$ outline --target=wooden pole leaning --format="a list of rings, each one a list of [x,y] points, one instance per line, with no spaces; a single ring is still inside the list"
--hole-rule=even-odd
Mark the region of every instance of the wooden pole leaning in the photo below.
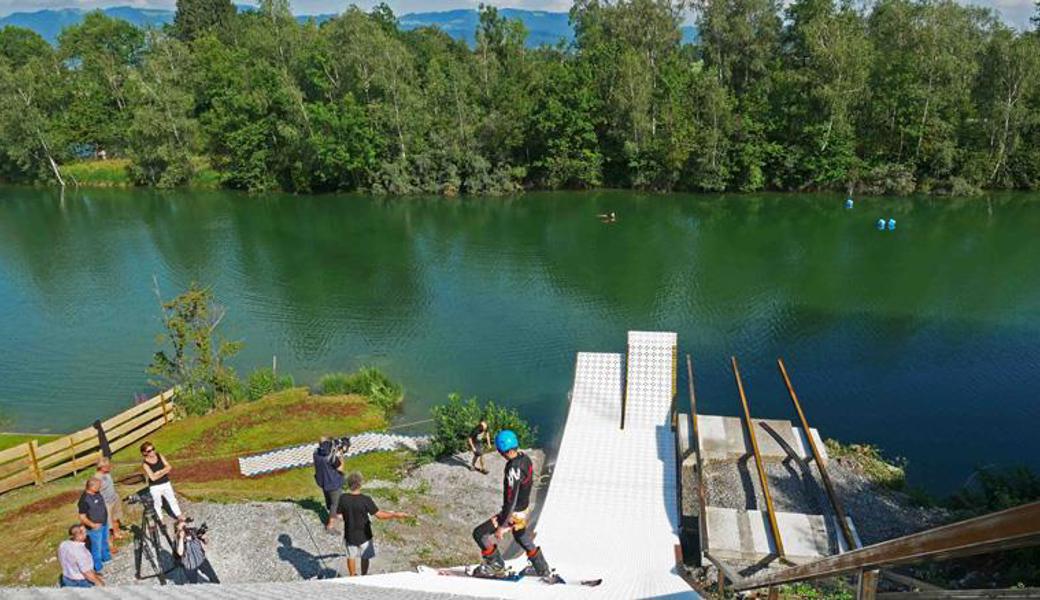
[[[801,405],[790,379],[784,362],[782,358],[778,358],[777,363],[788,392],[799,418],[803,432],[809,444],[813,458],[819,472],[827,494],[839,522],[839,526],[849,550],[856,549],[858,545],[848,523],[847,516],[843,505],[836,493],[828,471]]]

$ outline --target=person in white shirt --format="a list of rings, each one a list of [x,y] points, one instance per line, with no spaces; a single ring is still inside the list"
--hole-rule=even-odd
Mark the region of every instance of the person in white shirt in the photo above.
[[[81,524],[75,524],[68,529],[69,539],[62,542],[58,549],[58,559],[62,570],[61,581],[61,587],[84,587],[105,586],[104,579],[94,571],[92,555],[85,545],[87,537],[85,527]]]

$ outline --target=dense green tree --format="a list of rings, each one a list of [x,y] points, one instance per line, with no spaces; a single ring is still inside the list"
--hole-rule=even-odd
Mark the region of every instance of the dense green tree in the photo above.
[[[126,21],[109,17],[98,10],[87,15],[82,23],[65,29],[58,38],[58,55],[68,67],[66,82],[70,89],[71,100],[67,108],[68,136],[73,143],[92,149],[103,149],[110,154],[120,154],[125,150],[128,140],[127,136],[132,118],[132,108],[129,103],[130,82],[134,69],[139,66],[145,40],[144,32]]]
[[[49,55],[51,48],[41,36],[32,30],[14,26],[5,26],[0,31],[0,57],[6,60],[9,66],[13,68],[19,68],[23,66],[33,58]]]
[[[172,187],[185,183],[193,173],[192,158],[198,150],[198,125],[192,114],[195,104],[191,89],[179,84],[187,76],[186,67],[190,64],[187,48],[177,40],[154,32],[150,37],[149,47],[140,67],[134,73],[133,81],[134,95],[132,99],[133,114],[129,132],[128,154],[131,159],[130,172],[135,183],[160,187]]]
[[[387,4],[365,12],[355,6],[321,24],[292,17],[287,0],[263,0],[257,9],[236,13],[228,0],[181,0],[173,27],[147,33],[96,12],[62,34],[55,49],[24,29],[0,29],[0,177],[6,180],[62,180],[62,165],[99,149],[130,158],[130,175],[140,185],[171,186],[189,182],[197,165],[215,169],[225,186],[257,191],[275,189],[302,192],[361,190],[394,194],[486,194],[534,188],[628,187],[659,190],[858,189],[867,192],[972,193],[980,188],[1040,187],[1040,35],[1004,27],[991,11],[946,0],[881,0],[866,7],[848,0],[695,0],[699,41],[683,45],[680,28],[689,13],[687,0],[577,0],[570,11],[574,43],[530,48],[524,26],[490,6],[481,6],[472,48],[431,27],[403,32]]]
[[[65,185],[59,166],[67,156],[68,140],[66,136],[65,111],[68,101],[64,67],[49,45],[39,46],[33,37],[12,28],[5,28],[0,36],[4,43],[4,53],[0,57],[0,177],[10,180],[21,181],[51,180]]]
[[[787,8],[786,26],[782,34],[783,63],[774,73],[774,89],[771,97],[772,113],[770,139],[780,149],[769,169],[773,176],[772,187],[787,189],[834,187],[847,183],[860,164],[857,155],[854,114],[867,97],[868,66],[871,62],[872,48],[862,20],[850,5],[835,6],[833,0],[797,0]]]
[[[191,41],[211,31],[225,29],[229,27],[235,15],[236,10],[231,0],[177,0],[173,31],[178,38],[184,41]]]

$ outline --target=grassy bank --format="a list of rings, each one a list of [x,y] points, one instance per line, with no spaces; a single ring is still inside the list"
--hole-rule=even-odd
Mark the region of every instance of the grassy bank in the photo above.
[[[121,158],[113,158],[106,160],[86,160],[69,163],[62,166],[61,170],[68,186],[119,188],[135,186],[129,172],[130,159]],[[220,187],[221,183],[220,174],[209,166],[208,162],[202,159],[196,159],[194,166],[195,172],[186,187],[198,189],[211,189]]]
[[[41,444],[61,436],[54,434],[17,433],[0,433],[0,450],[4,450],[30,441],[34,439],[38,440]]]
[[[238,475],[237,457],[274,448],[313,441],[322,435],[347,435],[387,426],[384,410],[361,395],[316,396],[304,388],[295,388],[268,395],[258,401],[240,404],[229,409],[175,422],[149,437],[174,465],[173,480],[178,494],[190,500],[226,502],[261,500],[287,500],[310,504],[317,496],[311,469],[301,469],[249,479]],[[76,520],[76,500],[90,471],[41,486],[18,489],[0,497],[0,525],[6,533],[5,544],[0,545],[0,585],[53,585],[57,576],[54,558],[57,545],[65,538],[65,529]],[[381,452],[347,460],[347,469],[360,471],[369,479],[398,480],[410,458],[408,454]],[[120,483],[138,474],[140,458],[134,445],[115,454],[113,474],[121,497],[143,488],[142,482]],[[141,514],[124,505],[125,520],[133,524]],[[121,549],[131,551],[127,539]]]

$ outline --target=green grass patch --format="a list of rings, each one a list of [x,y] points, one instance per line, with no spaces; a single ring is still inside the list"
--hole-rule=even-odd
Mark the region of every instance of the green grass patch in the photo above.
[[[129,159],[89,160],[74,162],[61,167],[61,171],[68,184],[95,187],[129,187],[133,185],[128,172]]]
[[[325,396],[314,396],[305,388],[293,388],[271,394],[255,402],[238,404],[229,409],[174,422],[150,437],[155,446],[173,459],[197,459],[246,454],[297,444],[315,441],[322,435],[342,435],[383,428],[388,424],[380,409],[372,405],[365,397],[357,395]],[[136,446],[116,454],[116,459],[139,460]]]
[[[404,398],[404,390],[400,385],[390,380],[384,373],[373,367],[362,367],[359,371],[350,374],[344,373],[331,373],[322,377],[319,386],[322,394],[328,395],[349,394],[357,394],[365,396],[374,404],[382,409],[387,416],[391,415],[398,409]]]
[[[30,441],[36,439],[41,444],[48,442],[61,436],[57,434],[16,433],[0,433],[0,450],[4,450]]]
[[[172,479],[178,493],[193,501],[232,502],[286,500],[317,509],[321,499],[309,467],[253,478],[242,477],[238,471],[237,457],[280,447],[315,441],[323,435],[348,435],[387,427],[384,410],[358,395],[312,396],[306,388],[294,388],[268,395],[255,402],[239,404],[229,409],[173,422],[148,438],[174,465]],[[85,481],[94,471],[90,470],[37,487],[29,486],[0,496],[0,525],[8,535],[0,548],[0,585],[53,585],[58,575],[54,558],[57,546],[65,537],[65,529],[76,520],[76,501]],[[413,458],[408,452],[381,452],[347,459],[346,471],[359,470],[368,481],[399,482]],[[113,456],[115,481],[141,472],[137,443]],[[117,492],[123,497],[143,487],[143,483],[117,484]],[[126,522],[135,522],[140,514],[124,505]]]
[[[825,443],[829,457],[834,458],[845,458],[850,460],[860,468],[870,481],[892,490],[905,491],[907,487],[905,468],[906,464],[905,460],[884,458],[879,448],[868,444],[853,444],[845,445],[833,439],[827,439]]]

